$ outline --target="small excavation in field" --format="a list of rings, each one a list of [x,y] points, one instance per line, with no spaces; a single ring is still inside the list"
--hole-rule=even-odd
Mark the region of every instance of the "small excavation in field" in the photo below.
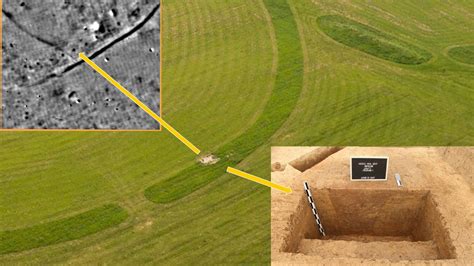
[[[474,255],[470,246],[473,242],[472,227],[472,218],[474,203],[472,166],[474,162],[474,148],[451,147],[447,148],[367,148],[363,147],[329,148],[314,148],[310,152],[306,146],[299,153],[297,147],[272,147],[272,164],[286,164],[285,170],[272,172],[272,181],[292,187],[294,193],[287,195],[272,190],[271,224],[272,230],[272,264],[352,264],[367,263],[380,264],[391,263],[412,264],[440,262],[453,265],[466,264],[473,261]],[[387,156],[390,160],[386,181],[350,181],[350,157],[362,155],[371,156]],[[319,160],[314,160],[312,165],[301,172],[291,165],[296,161],[305,162],[304,158],[314,158],[320,153]],[[303,186],[303,181],[308,181],[310,193],[315,206],[309,205],[309,200]],[[316,205],[319,222],[324,228],[324,236],[320,233],[314,210]],[[395,174],[399,174],[403,182],[403,186],[397,186]]]
[[[217,162],[221,159],[216,156],[212,154],[206,154],[208,155],[200,156],[198,159],[199,163],[203,164],[204,165],[212,165],[217,163]]]

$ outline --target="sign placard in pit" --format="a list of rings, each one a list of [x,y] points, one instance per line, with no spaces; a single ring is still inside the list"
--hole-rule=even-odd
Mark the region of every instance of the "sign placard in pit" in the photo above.
[[[389,157],[371,157],[359,156],[357,157],[351,157],[350,162],[350,171],[351,181],[386,181],[388,172],[388,165]]]

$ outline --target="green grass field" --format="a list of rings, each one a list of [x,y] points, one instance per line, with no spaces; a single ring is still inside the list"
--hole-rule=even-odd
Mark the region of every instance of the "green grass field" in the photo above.
[[[255,0],[165,0],[163,3],[163,117],[205,153],[214,153],[222,160],[214,166],[198,166],[195,155],[167,132],[0,132],[0,254],[1,265],[22,263],[117,264],[157,263],[169,264],[270,263],[270,189],[225,173],[225,166],[232,166],[265,178],[269,178],[270,145],[474,145],[474,66],[457,61],[453,47],[472,45],[474,3],[431,1],[415,4],[411,1],[380,1],[369,3],[365,1]],[[402,64],[372,52],[374,47],[386,51],[386,47],[364,42],[365,37],[350,45],[320,25],[318,18],[329,15],[350,19],[354,25],[364,25],[359,31],[375,30],[394,58],[410,58],[396,52],[424,57],[426,50],[431,58],[417,64]],[[121,206],[111,211],[95,212],[104,206]]]
[[[454,47],[448,51],[448,55],[452,58],[460,62],[468,64],[474,65],[474,45],[467,45],[469,46],[464,46]]]
[[[93,234],[113,226],[117,226],[127,218],[127,212],[117,205],[106,205],[69,217],[29,227],[8,231],[0,232],[0,254],[11,253],[63,242],[80,238],[88,235]]]
[[[197,163],[187,168],[168,179],[163,180],[152,186],[145,191],[145,196],[152,201],[158,203],[168,203],[179,199],[191,193],[222,175],[228,165],[238,165],[255,150],[266,143],[284,123],[295,107],[302,85],[303,69],[302,50],[299,44],[299,37],[296,23],[292,18],[291,10],[285,1],[275,1],[271,3],[266,1],[275,29],[277,50],[279,57],[279,63],[277,67],[277,74],[271,95],[256,122],[242,134],[219,148],[215,151],[215,155],[221,160],[213,166],[204,166]]]
[[[346,45],[383,59],[402,64],[415,65],[428,62],[433,56],[427,51],[402,41],[397,38],[368,26],[341,16],[335,15],[326,15],[318,18],[318,24],[322,31],[335,40]]]

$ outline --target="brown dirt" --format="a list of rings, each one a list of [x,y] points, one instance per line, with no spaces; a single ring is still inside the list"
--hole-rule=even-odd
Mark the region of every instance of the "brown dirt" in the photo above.
[[[452,166],[454,170],[460,173],[467,181],[470,185],[472,190],[474,187],[474,149],[467,149],[463,147],[445,147],[443,148],[439,148],[438,151],[441,155],[444,160]]]
[[[283,163],[283,164],[279,162],[276,162],[271,164],[271,170],[272,172],[277,171],[284,171],[286,167],[286,164]]]
[[[302,172],[312,167],[326,158],[332,154],[342,149],[341,147],[325,147],[323,148],[318,148],[308,153],[307,153],[300,157],[289,162],[290,166],[291,165],[298,170]]]
[[[433,241],[414,242],[406,241],[381,241],[363,242],[353,241],[317,240],[303,239],[300,244],[300,248],[299,252],[307,255],[316,254],[321,254],[321,258],[359,258],[368,259],[391,258],[402,257],[407,260],[427,260],[425,259],[436,260],[438,257],[437,248]]]
[[[436,263],[449,264],[468,264],[474,260],[472,225],[474,215],[473,204],[474,196],[471,190],[472,170],[458,161],[471,162],[465,156],[473,153],[474,148],[371,148],[349,147],[332,155],[310,169],[302,173],[288,165],[283,172],[272,172],[272,181],[292,188],[294,192],[288,195],[277,191],[272,191],[272,264],[381,264],[385,263],[416,264]],[[353,155],[368,155],[389,156],[390,160],[388,181],[384,182],[351,182],[349,175],[349,158]],[[327,235],[323,238],[319,235],[303,189],[303,181],[308,181]],[[272,163],[291,161],[298,149],[291,147],[291,152],[286,152],[284,147],[272,148]],[[397,187],[394,176],[395,173],[400,173],[404,187]],[[285,154],[290,154],[292,159],[285,159]]]
[[[309,153],[317,148],[318,147],[273,147],[271,148],[272,152],[271,162],[274,163],[276,162],[285,163],[285,164],[306,154]]]
[[[199,163],[203,164],[204,165],[212,165],[217,163],[217,162],[221,159],[216,156],[212,154],[206,154],[208,155],[200,156],[198,159]]]

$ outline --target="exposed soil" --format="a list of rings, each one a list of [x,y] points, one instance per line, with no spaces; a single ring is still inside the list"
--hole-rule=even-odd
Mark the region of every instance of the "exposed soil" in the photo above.
[[[321,258],[335,258],[339,257],[372,259],[383,258],[397,258],[398,256],[408,260],[425,260],[427,259],[434,260],[438,258],[437,248],[433,241],[413,242],[400,240],[396,241],[378,241],[364,242],[345,240],[340,241],[334,240],[328,240],[324,241],[303,239],[300,243],[300,252],[304,254],[321,254]]]
[[[305,171],[323,160],[332,154],[340,150],[342,148],[338,147],[329,147],[325,148],[319,148],[305,154],[304,155],[289,162],[289,164],[298,170],[302,172]]]
[[[217,162],[221,159],[216,156],[212,154],[207,154],[209,155],[202,156],[198,158],[199,163],[200,163],[204,165],[212,165],[217,163]]]
[[[366,264],[399,263],[403,264],[440,262],[450,264],[467,264],[474,259],[472,248],[474,238],[472,234],[473,208],[474,197],[470,189],[471,185],[466,175],[472,175],[467,165],[473,165],[472,148],[372,148],[350,147],[331,155],[304,172],[298,171],[288,164],[284,171],[272,172],[272,181],[293,188],[293,193],[288,195],[277,191],[272,191],[272,264]],[[383,182],[351,182],[349,175],[349,158],[354,155],[386,156],[390,158],[388,181]],[[308,181],[326,234],[325,238],[320,235],[303,189],[303,181]],[[284,147],[272,148],[272,163],[285,164],[295,159],[296,147],[289,147],[290,152],[286,152]],[[395,173],[400,173],[404,187],[397,187],[394,177]],[[300,153],[307,153],[309,149],[305,146]],[[460,161],[464,164],[455,163]]]
[[[472,191],[474,188],[474,164],[473,160],[474,156],[474,149],[467,149],[464,147],[446,147],[440,149],[440,153],[445,161],[450,164],[453,168],[463,176],[470,185]]]

